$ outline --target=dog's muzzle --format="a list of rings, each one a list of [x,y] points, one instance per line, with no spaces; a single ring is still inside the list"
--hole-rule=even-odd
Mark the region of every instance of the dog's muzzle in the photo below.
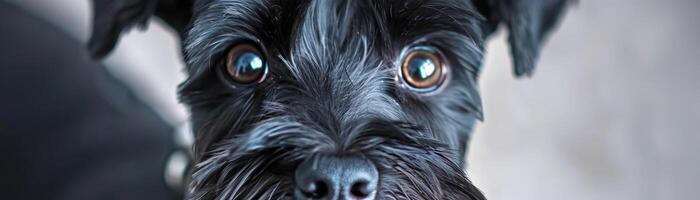
[[[315,158],[309,159],[298,166],[295,172],[295,184],[296,182],[295,196],[297,200],[372,200],[376,198],[378,179],[378,172],[375,166],[368,160],[357,157],[335,156],[320,156]]]

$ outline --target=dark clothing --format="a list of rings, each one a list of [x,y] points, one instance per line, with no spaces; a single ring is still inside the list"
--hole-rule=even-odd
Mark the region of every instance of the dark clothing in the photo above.
[[[2,157],[0,161],[0,199],[64,199],[68,200],[87,199],[144,199],[153,200],[178,198],[167,187],[163,179],[166,158],[173,147],[172,136],[173,129],[142,102],[138,100],[128,88],[109,74],[101,64],[88,58],[83,45],[51,25],[31,16],[14,6],[0,2],[0,150]]]

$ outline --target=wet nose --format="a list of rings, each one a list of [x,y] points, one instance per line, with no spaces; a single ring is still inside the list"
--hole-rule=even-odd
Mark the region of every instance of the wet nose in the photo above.
[[[295,182],[296,186],[295,195],[296,199],[301,200],[371,200],[375,199],[378,179],[378,172],[375,166],[368,160],[357,157],[320,156],[303,162],[298,166],[295,172]]]

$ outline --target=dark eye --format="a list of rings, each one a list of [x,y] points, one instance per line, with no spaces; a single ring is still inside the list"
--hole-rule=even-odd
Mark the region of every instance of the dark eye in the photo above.
[[[427,47],[415,47],[404,53],[400,70],[400,78],[403,83],[402,85],[415,92],[422,93],[427,93],[432,92],[439,88],[443,84],[447,70],[443,63],[442,58],[434,49]]]
[[[227,77],[236,84],[243,85],[247,85],[261,82],[265,79],[268,68],[266,61],[260,52],[255,46],[248,44],[239,44],[230,49],[226,56],[225,69],[224,71]]]

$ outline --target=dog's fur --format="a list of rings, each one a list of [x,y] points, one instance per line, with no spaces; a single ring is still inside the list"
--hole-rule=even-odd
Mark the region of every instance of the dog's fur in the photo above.
[[[372,161],[380,173],[378,199],[484,199],[483,195],[468,180],[462,168],[471,130],[476,120],[482,118],[482,110],[477,84],[486,38],[502,24],[508,29],[515,74],[519,76],[532,74],[543,39],[554,26],[568,2],[564,0],[439,0],[380,1],[360,0],[325,1],[267,0],[123,0],[115,1],[95,0],[95,25],[88,49],[96,57],[102,57],[112,49],[122,30],[156,15],[174,28],[183,38],[184,56],[189,77],[180,87],[179,92],[182,102],[189,106],[196,139],[194,147],[196,166],[192,175],[189,199],[291,199],[294,189],[292,170],[301,162],[322,154],[361,155]],[[429,45],[440,49],[450,63],[451,77],[447,86],[437,94],[429,96],[418,95],[397,86],[395,73],[400,51],[413,45]],[[249,87],[229,87],[218,79],[215,68],[220,66],[227,49],[240,42],[251,42],[261,47],[270,65],[270,77],[263,83]]]

